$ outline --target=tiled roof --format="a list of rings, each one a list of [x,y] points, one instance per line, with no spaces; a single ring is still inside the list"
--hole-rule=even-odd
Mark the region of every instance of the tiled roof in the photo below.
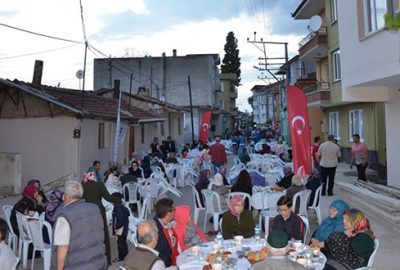
[[[105,119],[117,119],[118,102],[117,99],[110,98],[94,95],[93,92],[71,89],[54,87],[45,85],[35,86],[29,83],[16,80],[12,81],[8,80],[0,79],[0,83],[27,92],[54,104],[62,107],[75,113],[80,114],[84,117],[89,117]],[[136,122],[139,120],[161,120],[159,117],[152,114],[139,108],[130,105],[130,110],[127,103],[122,101],[121,104],[121,112],[120,116],[122,120],[127,120],[132,122]],[[83,104],[82,101],[82,96],[83,98]]]

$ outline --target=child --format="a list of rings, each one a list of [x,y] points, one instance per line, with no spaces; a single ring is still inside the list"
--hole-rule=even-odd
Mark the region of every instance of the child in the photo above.
[[[15,270],[17,265],[18,261],[17,257],[15,256],[13,252],[5,242],[5,240],[7,233],[8,228],[5,220],[0,218],[0,262],[1,262],[0,266],[0,270]]]
[[[113,262],[123,261],[128,252],[128,248],[126,240],[129,226],[129,217],[130,213],[129,209],[122,205],[122,194],[117,192],[112,194],[113,197],[118,198],[118,202],[114,203],[114,208],[112,214],[112,221],[113,235],[117,235],[118,257],[113,260]]]

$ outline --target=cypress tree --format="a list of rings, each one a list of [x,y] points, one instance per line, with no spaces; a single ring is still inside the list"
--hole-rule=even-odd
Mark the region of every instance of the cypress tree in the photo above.
[[[240,68],[241,62],[240,64],[239,50],[237,44],[238,40],[235,37],[233,31],[229,32],[226,38],[226,43],[224,47],[225,55],[223,59],[221,67],[222,73],[233,73],[237,75],[236,85],[238,86],[241,80],[241,72]]]

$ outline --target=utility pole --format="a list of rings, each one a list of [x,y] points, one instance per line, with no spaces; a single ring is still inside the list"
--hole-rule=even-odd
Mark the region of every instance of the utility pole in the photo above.
[[[132,86],[133,76],[133,72],[130,77],[130,85],[129,92],[128,105],[130,107],[128,107],[130,111],[131,105],[131,96]]]
[[[192,138],[192,145],[194,145],[194,128],[193,111],[192,99],[191,84],[190,77],[188,74],[188,80],[189,96],[190,107],[191,117],[191,122]]]

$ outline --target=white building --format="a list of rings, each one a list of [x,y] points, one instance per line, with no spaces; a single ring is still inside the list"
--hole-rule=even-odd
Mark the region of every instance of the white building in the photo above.
[[[342,97],[344,102],[385,102],[385,113],[387,164],[387,175],[388,185],[400,188],[400,182],[399,178],[400,172],[400,146],[399,141],[400,127],[399,123],[400,111],[400,48],[400,34],[385,29],[383,16],[387,12],[397,12],[399,8],[399,1],[373,0],[359,0],[355,1],[340,0],[332,2],[337,2],[338,14],[340,18],[339,23],[340,55],[342,80]]]

